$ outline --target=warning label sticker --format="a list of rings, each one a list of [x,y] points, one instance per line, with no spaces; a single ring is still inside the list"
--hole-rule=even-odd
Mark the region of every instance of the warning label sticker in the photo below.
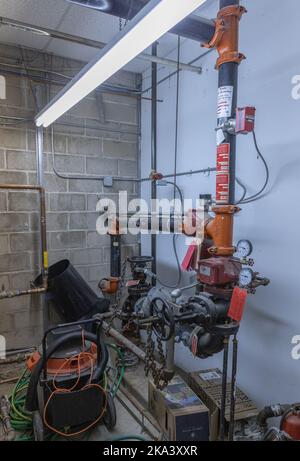
[[[216,199],[218,203],[228,203],[229,197],[229,187],[230,177],[229,173],[230,153],[230,143],[222,144],[217,148],[217,164],[216,187]]]
[[[233,87],[231,86],[223,86],[218,89],[218,106],[217,115],[218,119],[231,117],[232,112],[233,92]]]

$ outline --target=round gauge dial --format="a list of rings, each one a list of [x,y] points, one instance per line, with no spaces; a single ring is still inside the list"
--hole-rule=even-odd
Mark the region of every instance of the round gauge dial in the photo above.
[[[252,254],[253,248],[252,243],[248,240],[240,240],[237,245],[237,253],[238,257],[242,259],[246,258]]]
[[[247,287],[251,285],[253,281],[254,277],[254,274],[252,270],[248,268],[245,268],[241,270],[239,278],[239,283],[241,287]]]

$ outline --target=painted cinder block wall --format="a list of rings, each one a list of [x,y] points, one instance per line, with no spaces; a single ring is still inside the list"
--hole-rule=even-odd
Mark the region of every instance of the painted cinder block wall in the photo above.
[[[235,242],[244,237],[252,240],[254,247],[255,268],[272,281],[270,287],[258,289],[257,294],[249,297],[240,333],[238,383],[260,406],[269,403],[290,403],[299,401],[300,360],[293,360],[291,354],[293,337],[300,334],[299,295],[300,276],[299,265],[299,188],[300,166],[299,148],[300,142],[300,101],[292,98],[292,77],[300,74],[299,43],[295,38],[300,14],[300,3],[296,0],[277,1],[271,0],[242,0],[248,12],[241,21],[240,49],[248,58],[240,65],[239,106],[254,105],[257,109],[257,119],[256,132],[259,145],[269,164],[271,177],[267,193],[262,201],[242,206],[243,210],[235,221]],[[200,76],[186,72],[180,74],[180,95],[178,171],[185,171],[215,165],[216,151],[215,133],[217,100],[217,73],[214,68],[217,54],[213,52],[200,62],[204,73]],[[174,146],[176,78],[172,77],[159,87],[158,98],[164,100],[158,106],[158,169],[170,174],[174,167]],[[250,194],[257,192],[265,180],[264,169],[256,154],[251,137],[240,136],[238,140],[237,175],[247,186]],[[173,254],[171,236],[162,236],[158,238],[159,274],[164,281],[171,283],[176,279],[176,266]],[[210,177],[200,176],[177,178],[186,198],[195,198],[201,193],[215,193],[215,177],[212,173]],[[208,360],[194,359],[185,347],[177,346],[176,357],[178,364],[189,370],[205,369],[214,366],[221,366],[222,354]],[[146,103],[142,105],[142,176],[150,172],[150,111]],[[197,43],[182,40],[181,61],[188,62],[203,52]],[[218,0],[208,1],[202,12],[202,16],[215,17],[218,9]],[[178,249],[182,259],[185,252],[184,239],[178,239]],[[172,188],[161,188],[161,195],[173,197]],[[148,240],[144,238],[142,248],[144,254],[149,252]],[[160,69],[159,78],[167,75],[166,70]],[[150,191],[143,188],[144,195],[149,197]],[[169,57],[176,60],[176,50]],[[238,187],[237,198],[243,194]]]
[[[66,175],[95,175],[94,181],[66,180],[56,177],[53,171],[52,143],[49,129],[45,131],[44,146],[44,180],[46,189],[49,259],[50,265],[61,259],[68,258],[99,295],[98,282],[103,277],[109,275],[110,249],[110,238],[96,233],[96,204],[101,197],[117,198],[117,192],[122,189],[128,192],[129,199],[139,193],[138,186],[131,182],[115,182],[112,188],[103,187],[103,183],[95,178],[100,175],[139,177],[139,115],[140,103],[138,98],[106,93],[92,95],[81,102],[61,120],[76,126],[55,125],[54,138],[55,164],[58,171]],[[0,289],[25,289],[39,272],[39,247],[38,194],[10,191],[0,191]],[[33,124],[25,123],[12,127],[0,126],[0,183],[27,184],[36,184],[36,167],[35,134]],[[0,300],[0,334],[5,336],[8,349],[38,344],[41,336],[43,317],[40,298],[36,296]],[[31,87],[27,79],[14,76],[6,77],[7,98],[0,101],[0,115],[32,118],[36,109]],[[111,83],[135,89],[140,85],[140,78],[137,74],[121,72],[112,79]],[[52,67],[67,75],[70,69],[80,69],[82,63],[51,56]],[[20,50],[14,47],[0,46],[1,60],[11,63],[20,58]],[[134,254],[139,250],[138,239],[124,236],[123,256]],[[32,67],[41,67],[50,56],[26,50],[25,57],[29,60],[35,57]],[[42,103],[58,91],[59,87],[41,85]]]

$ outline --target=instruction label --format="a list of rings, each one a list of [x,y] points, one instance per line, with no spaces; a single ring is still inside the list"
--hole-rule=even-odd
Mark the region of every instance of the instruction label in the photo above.
[[[217,137],[216,135],[217,141],[217,146],[218,146],[224,142],[225,138],[224,134],[222,129],[221,128],[217,130]]]
[[[218,119],[227,118],[231,117],[232,112],[233,92],[233,87],[231,86],[223,86],[218,89],[218,104],[217,115]]]
[[[221,376],[221,374],[215,371],[210,371],[212,372],[200,373],[199,372],[200,379],[201,377],[204,381],[219,380],[220,380]]]
[[[218,146],[217,151],[217,163],[216,186],[216,199],[217,203],[223,203],[227,204],[229,200],[229,187],[230,177],[229,173],[230,153],[230,143],[226,143]]]

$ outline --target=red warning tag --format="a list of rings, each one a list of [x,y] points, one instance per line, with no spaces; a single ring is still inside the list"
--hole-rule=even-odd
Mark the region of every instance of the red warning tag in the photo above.
[[[181,265],[182,270],[187,271],[194,269],[195,269],[194,264],[195,257],[197,250],[197,246],[193,242],[189,247],[183,261]]]
[[[235,287],[233,293],[229,310],[228,315],[231,319],[239,323],[242,319],[247,298],[247,290],[239,288],[240,287]]]
[[[229,195],[229,184],[230,178],[229,174],[230,152],[230,143],[226,143],[218,146],[217,151],[217,164],[216,187],[216,199],[218,203],[228,203]]]

